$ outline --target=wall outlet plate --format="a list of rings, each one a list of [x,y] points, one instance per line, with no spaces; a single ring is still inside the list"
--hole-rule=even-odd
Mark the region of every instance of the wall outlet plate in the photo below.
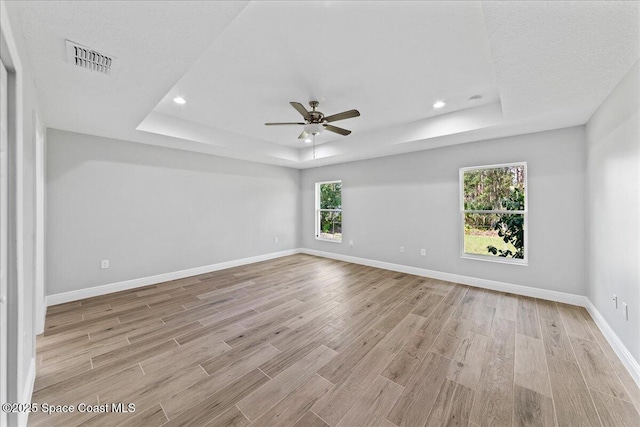
[[[101,263],[101,269],[108,269],[109,267],[109,260],[102,260]]]
[[[420,252],[421,256],[426,256],[426,249],[421,249],[421,250]]]
[[[405,250],[404,246],[401,246],[400,248],[400,252],[403,253],[405,252]]]

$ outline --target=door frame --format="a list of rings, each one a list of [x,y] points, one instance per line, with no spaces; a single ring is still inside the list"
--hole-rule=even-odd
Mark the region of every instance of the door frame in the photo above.
[[[30,400],[31,385],[25,383],[25,342],[25,338],[24,321],[25,312],[24,301],[24,279],[23,192],[24,179],[23,132],[23,70],[14,34],[5,2],[0,2],[0,56],[8,73],[8,161],[9,165],[8,192],[8,266],[7,273],[8,301],[7,338],[8,342],[7,353],[7,374],[6,379],[7,401],[25,403]],[[26,425],[26,414],[9,413],[6,422],[11,425]]]
[[[46,199],[45,172],[45,142],[46,138],[39,115],[34,110],[33,115],[33,120],[34,130],[33,134],[34,152],[34,214],[34,252],[33,256],[34,264],[34,317],[33,322],[35,335],[38,335],[44,332],[45,319],[46,315],[45,290],[45,232],[46,210],[45,203]]]
[[[8,84],[8,75],[2,59],[0,57],[0,111],[1,115],[0,122],[4,128],[0,127],[0,246],[0,350],[0,403],[7,402],[7,352],[8,341],[7,337],[8,331],[7,323],[8,317],[8,279],[7,275],[8,263],[8,240],[7,236],[8,230],[8,175],[7,171],[8,165],[8,98],[7,94]],[[4,411],[0,411],[0,426],[7,426],[7,415]]]

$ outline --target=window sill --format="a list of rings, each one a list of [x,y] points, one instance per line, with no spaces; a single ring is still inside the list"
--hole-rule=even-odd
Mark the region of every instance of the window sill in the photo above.
[[[338,240],[326,239],[318,237],[315,237],[316,240],[321,241],[335,243],[342,243],[342,240]]]
[[[497,257],[491,257],[480,255],[473,255],[464,253],[466,254],[461,255],[461,258],[466,259],[481,261],[512,265],[521,266],[528,266],[528,260],[519,260],[511,258]]]

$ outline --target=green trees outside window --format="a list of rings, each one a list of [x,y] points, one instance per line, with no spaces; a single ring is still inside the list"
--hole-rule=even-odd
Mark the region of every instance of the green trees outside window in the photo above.
[[[465,168],[461,170],[462,190],[462,211],[464,223],[464,253],[471,255],[481,255],[525,260],[526,237],[526,164],[519,164],[482,167],[476,168]]]
[[[328,240],[338,242],[342,242],[342,194],[341,181],[334,181],[330,182],[316,183],[316,238],[323,240]]]

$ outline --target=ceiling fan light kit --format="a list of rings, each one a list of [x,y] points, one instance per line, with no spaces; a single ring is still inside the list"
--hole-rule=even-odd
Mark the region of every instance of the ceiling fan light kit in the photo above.
[[[309,134],[314,135],[321,133],[324,129],[322,125],[319,123],[309,123],[304,126],[304,131]]]
[[[300,113],[306,122],[292,122],[270,123],[264,123],[268,126],[279,125],[300,125],[304,126],[303,130],[297,139],[302,139],[306,142],[311,142],[312,138],[315,143],[315,136],[326,130],[345,136],[349,135],[352,131],[328,124],[337,121],[360,116],[359,111],[354,109],[329,116],[325,116],[322,112],[316,110],[319,104],[319,101],[310,101],[309,104],[312,110],[308,111],[303,105],[297,102],[290,102],[290,105]]]

